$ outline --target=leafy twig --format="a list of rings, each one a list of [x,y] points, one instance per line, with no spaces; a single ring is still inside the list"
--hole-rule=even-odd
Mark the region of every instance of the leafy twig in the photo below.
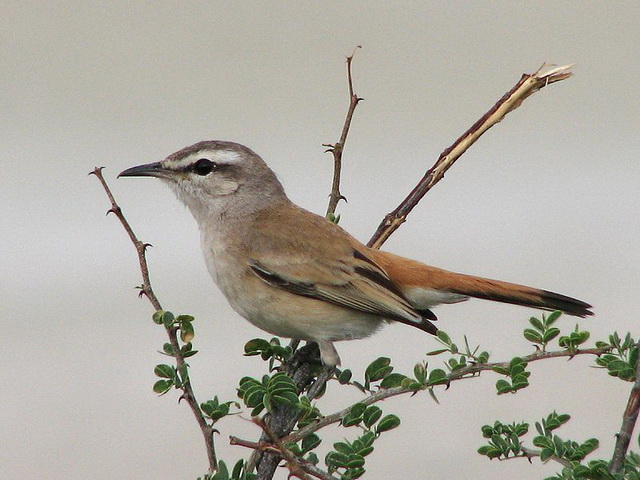
[[[140,296],[146,296],[156,311],[162,310],[161,304],[152,289],[146,257],[146,249],[150,244],[140,242],[115,199],[102,174],[103,167],[96,167],[90,174],[95,175],[102,185],[111,203],[111,207],[106,214],[114,213],[124,228],[136,249],[143,280],[140,290]],[[218,467],[213,437],[214,429],[207,422],[199,406],[189,379],[180,386],[183,393],[180,399],[185,400],[191,409],[204,437],[208,458],[210,472],[216,472]],[[178,342],[177,333],[177,328],[172,326],[166,329],[173,352],[178,371],[186,371],[187,365]]]
[[[541,457],[541,450],[533,449],[520,445],[520,449],[523,454],[522,456],[529,460],[533,457]],[[571,462],[566,459],[553,455],[548,458],[548,460],[552,460],[564,466],[569,468],[573,466]],[[512,457],[509,457],[502,460],[508,460],[514,458],[519,458],[516,456]]]
[[[351,411],[353,405],[344,409],[324,417],[292,433],[288,437],[281,439],[285,442],[296,442],[328,425],[339,422]],[[575,351],[568,351],[568,350],[549,352],[543,352],[539,351],[521,358],[526,362],[531,362],[553,358],[567,357],[572,358],[578,355],[600,355],[609,350],[605,348],[591,348],[589,349],[579,349]],[[483,371],[492,370],[497,367],[508,368],[510,362],[492,362],[490,363],[476,364],[461,368],[450,373],[447,378],[447,385],[453,381],[474,376]],[[413,388],[400,386],[380,390],[357,402],[368,406],[391,397],[406,394],[415,394],[416,390]],[[422,389],[430,388],[427,384]]]
[[[436,162],[425,174],[416,186],[394,211],[386,215],[367,245],[373,248],[380,248],[385,241],[405,222],[408,215],[429,190],[444,177],[445,173],[454,163],[481,135],[515,109],[529,96],[547,85],[566,79],[572,75],[570,68],[574,65],[566,65],[543,72],[544,64],[535,74],[524,74],[516,85],[508,92],[486,113],[448,148],[441,154]]]

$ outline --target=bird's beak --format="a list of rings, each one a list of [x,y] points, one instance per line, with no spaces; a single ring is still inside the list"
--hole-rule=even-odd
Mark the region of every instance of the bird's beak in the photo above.
[[[156,162],[152,163],[136,166],[129,168],[121,172],[117,177],[143,177],[148,176],[153,177],[166,178],[172,175],[173,172],[167,169],[162,166],[162,162]]]

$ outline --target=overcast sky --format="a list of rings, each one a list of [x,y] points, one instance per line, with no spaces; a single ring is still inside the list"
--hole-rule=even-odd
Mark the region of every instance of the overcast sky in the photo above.
[[[207,468],[200,434],[185,404],[178,405],[175,392],[159,398],[151,390],[165,332],[151,323],[151,305],[135,297],[139,274],[134,250],[114,216],[104,217],[109,203],[95,178],[86,175],[95,166],[105,166],[105,175],[138,235],[151,244],[149,259],[155,290],[168,310],[197,316],[192,378],[199,398],[233,399],[239,377],[263,374],[259,360],[241,357],[244,342],[262,334],[234,313],[211,282],[202,260],[196,223],[166,188],[154,179],[114,179],[123,168],[159,160],[186,145],[205,139],[231,140],[251,146],[274,168],[294,201],[321,214],[325,210],[333,165],[321,144],[337,141],[347,104],[344,58],[361,44],[354,63],[355,89],[362,98],[345,153],[342,191],[350,202],[340,205],[341,225],[365,242],[385,214],[395,207],[442,151],[527,72],[533,72],[543,63],[576,64],[574,77],[535,94],[472,147],[384,247],[391,251],[448,269],[534,285],[583,299],[594,305],[596,316],[580,323],[599,340],[615,330],[640,336],[637,309],[640,284],[639,203],[640,99],[639,2],[335,2],[69,2],[0,0],[0,108],[2,113],[0,187],[0,301],[3,330],[0,461],[3,478],[194,479]],[[480,427],[495,420],[532,422],[554,410],[573,414],[573,421],[558,434],[581,441],[596,436],[603,442],[595,458],[609,457],[630,386],[589,367],[591,359],[532,366],[532,387],[514,396],[496,396],[492,375],[454,384],[435,405],[428,395],[385,401],[384,411],[401,415],[403,426],[385,435],[367,462],[368,478],[544,478],[560,467],[525,461],[490,462],[475,452],[481,443]],[[532,351],[521,334],[534,310],[474,301],[436,309],[441,327],[459,341],[465,333],[500,360]],[[431,337],[397,324],[370,339],[337,345],[344,363],[360,377],[367,363],[378,356],[389,356],[405,374],[438,344]],[[230,433],[254,440],[260,434],[247,421],[237,417],[221,424],[217,444],[222,458],[232,462],[249,452],[226,444]],[[359,398],[353,393],[326,399],[320,406],[327,413]],[[559,326],[571,330],[576,320],[565,316]],[[336,438],[356,433],[339,431]]]

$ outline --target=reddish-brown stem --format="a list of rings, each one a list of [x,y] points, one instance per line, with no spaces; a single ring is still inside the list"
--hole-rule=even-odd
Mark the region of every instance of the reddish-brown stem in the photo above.
[[[103,167],[96,167],[90,174],[95,175],[102,185],[111,203],[111,207],[107,213],[112,213],[116,215],[135,247],[137,253],[143,281],[140,287],[140,295],[147,296],[155,311],[162,310],[162,307],[152,288],[146,256],[146,248],[151,245],[142,242],[138,239],[114,197],[102,174]],[[185,400],[191,409],[204,437],[208,457],[210,473],[217,471],[217,460],[213,438],[213,429],[207,422],[198,404],[188,376],[181,388],[182,392],[181,400]],[[186,361],[181,352],[177,336],[177,329],[169,326],[166,330],[173,351],[178,371],[186,371]]]

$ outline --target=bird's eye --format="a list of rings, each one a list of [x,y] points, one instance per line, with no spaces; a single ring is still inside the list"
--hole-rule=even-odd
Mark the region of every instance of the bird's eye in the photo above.
[[[205,158],[197,160],[193,166],[193,171],[197,174],[201,176],[207,175],[211,172],[216,168],[217,164]]]

